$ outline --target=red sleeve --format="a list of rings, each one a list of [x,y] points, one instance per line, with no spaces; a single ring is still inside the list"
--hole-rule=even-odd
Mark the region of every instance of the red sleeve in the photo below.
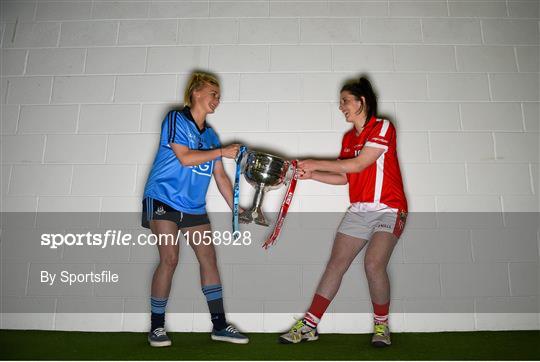
[[[393,125],[390,121],[386,120],[380,120],[382,121],[377,121],[377,125],[373,128],[366,141],[365,144],[366,147],[370,147],[381,148],[387,150],[390,144],[391,139],[395,134],[395,129]]]

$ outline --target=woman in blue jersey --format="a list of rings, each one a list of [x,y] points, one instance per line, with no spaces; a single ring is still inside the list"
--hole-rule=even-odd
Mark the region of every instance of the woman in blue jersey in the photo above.
[[[174,240],[178,232],[182,232],[193,249],[200,266],[201,288],[207,300],[213,326],[211,339],[235,343],[248,343],[248,339],[226,321],[223,304],[222,289],[215,253],[214,245],[194,244],[191,239],[195,235],[208,235],[212,231],[206,211],[206,192],[213,175],[219,190],[231,208],[233,201],[232,184],[225,172],[221,158],[235,158],[241,145],[235,144],[222,147],[215,132],[206,122],[206,116],[213,113],[220,102],[220,89],[218,79],[210,73],[196,72],[192,74],[185,90],[184,99],[185,108],[181,111],[172,111],[168,113],[162,124],[159,148],[145,187],[143,205],[143,226],[149,228],[160,240],[165,240],[167,236]],[[173,277],[178,261],[180,245],[162,242],[158,244],[160,261],[153,275],[151,294],[151,328],[147,339],[152,347],[170,346],[171,342],[165,331],[165,311]]]

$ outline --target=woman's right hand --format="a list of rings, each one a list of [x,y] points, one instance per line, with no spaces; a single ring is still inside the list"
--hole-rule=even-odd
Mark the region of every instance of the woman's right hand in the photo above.
[[[225,147],[221,148],[221,153],[222,157],[233,159],[236,158],[237,155],[241,146],[240,144],[232,144]]]

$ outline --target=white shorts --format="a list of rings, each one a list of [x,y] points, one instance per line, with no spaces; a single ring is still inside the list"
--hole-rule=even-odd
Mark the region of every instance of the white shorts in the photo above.
[[[376,205],[365,203],[355,203],[347,210],[337,231],[350,236],[366,240],[370,240],[374,233],[380,231],[392,233],[398,238],[401,236],[405,225],[407,215],[406,211],[390,208],[383,204]]]

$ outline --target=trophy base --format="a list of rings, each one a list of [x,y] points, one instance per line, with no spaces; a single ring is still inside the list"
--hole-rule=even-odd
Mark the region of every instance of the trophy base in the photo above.
[[[239,215],[239,222],[243,223],[244,224],[254,223],[259,225],[268,227],[270,225],[261,211],[258,212],[254,210],[248,210],[246,211],[245,211]]]

